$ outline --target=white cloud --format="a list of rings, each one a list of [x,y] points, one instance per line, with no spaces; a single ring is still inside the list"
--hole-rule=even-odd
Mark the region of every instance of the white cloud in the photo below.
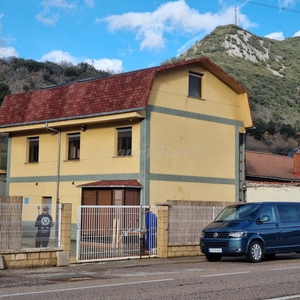
[[[271,33],[265,36],[266,37],[271,39],[280,40],[284,40],[284,37],[283,32],[273,32],[275,33]]]
[[[296,32],[293,36],[294,37],[299,37],[300,35],[300,30]]]
[[[165,48],[165,40],[164,36],[167,34],[172,34],[176,35],[180,34],[195,35],[201,33],[207,33],[213,30],[216,26],[230,24],[234,23],[234,7],[230,7],[226,9],[222,8],[218,13],[207,12],[202,14],[198,11],[189,7],[184,0],[179,0],[177,1],[167,2],[158,7],[157,11],[151,12],[137,13],[131,12],[120,15],[111,15],[105,18],[100,19],[96,19],[96,22],[107,22],[109,30],[112,32],[119,30],[125,30],[134,32],[136,36],[136,40],[140,41],[140,50]],[[254,26],[245,15],[239,13],[239,20],[240,26],[247,28]]]
[[[1,47],[0,45],[0,56],[1,58],[10,57],[18,57],[18,52],[12,47]]]
[[[5,14],[0,14],[0,22],[1,20],[4,15]],[[0,32],[2,29],[2,23],[0,23]]]
[[[109,71],[114,73],[118,73],[122,72],[123,68],[122,67],[122,61],[117,59],[110,59],[105,58],[101,59],[87,59],[83,61],[94,66],[97,70]],[[84,60],[82,60],[78,58],[73,56],[67,52],[66,52],[59,50],[52,50],[52,51],[42,56],[43,57],[39,60],[42,61],[49,61],[57,63],[65,62],[74,64],[75,65],[76,65]]]
[[[15,48],[6,46],[7,40],[3,39],[5,38],[0,37],[0,58],[13,57],[18,57],[18,53]],[[2,25],[1,20],[3,18],[4,14],[0,14],[0,33],[2,29]]]
[[[57,15],[53,15],[47,16],[47,13],[46,12],[42,12],[42,13],[36,15],[36,19],[40,22],[46,25],[50,25],[52,26],[56,25],[57,21],[58,21],[58,17]]]
[[[94,0],[85,0],[86,5],[89,7],[94,7],[95,5]]]
[[[111,59],[103,58],[103,59],[96,60],[98,59],[92,60],[94,59],[89,59],[85,60],[85,62],[91,65],[92,65],[98,70],[108,71],[114,73],[121,73],[123,69],[122,65],[122,61],[117,59]]]
[[[41,2],[41,5],[45,7],[45,8],[49,8],[51,7],[67,9],[72,9],[76,7],[76,2],[73,2],[69,3],[68,1],[64,0],[45,0]]]
[[[278,0],[278,4],[280,8],[284,8],[289,6],[290,7],[295,5],[296,4],[296,0]]]
[[[56,63],[67,62],[74,64],[77,64],[77,59],[69,54],[68,52],[64,52],[60,50],[54,50],[50,52],[49,53],[42,56],[41,61],[51,61]]]
[[[183,53],[193,45],[200,39],[200,36],[195,36],[195,37],[191,39],[188,41],[177,50],[177,56],[178,56]]]
[[[65,0],[43,0],[41,3],[42,7],[43,5],[43,10],[38,14],[36,15],[36,19],[40,22],[46,25],[50,25],[52,26],[56,25],[60,15],[59,13],[61,10],[66,11],[76,9],[78,3],[74,2],[69,2]],[[87,0],[88,1],[90,2],[94,0]]]

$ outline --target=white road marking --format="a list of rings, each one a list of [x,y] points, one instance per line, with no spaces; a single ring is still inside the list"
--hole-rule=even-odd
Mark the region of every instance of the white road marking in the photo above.
[[[180,274],[183,272],[178,271],[175,271],[171,272],[140,272],[129,274],[123,274],[111,273],[110,275],[121,277],[133,277],[150,276],[164,275],[175,274]]]
[[[244,271],[246,272],[241,272],[225,273],[215,274],[207,275],[203,275],[200,277],[207,277],[222,276],[233,275],[242,274],[246,274],[251,272],[249,271]]]
[[[300,294],[296,295],[288,296],[274,298],[264,299],[267,300],[282,300],[295,299],[300,298]]]
[[[110,284],[104,285],[91,286],[72,288],[63,289],[51,290],[46,290],[33,292],[21,293],[10,294],[0,295],[0,298],[6,297],[21,296],[28,295],[41,294],[48,293],[63,292],[68,291],[83,290],[87,289],[100,288],[118,286],[122,286],[140,284],[151,283],[155,282],[172,281],[173,279],[174,278],[169,278],[167,279],[152,280],[146,281],[141,281],[125,283]]]
[[[132,277],[149,276],[166,275],[177,274],[181,274],[184,272],[197,272],[207,270],[205,269],[182,269],[184,270],[177,271],[159,272],[138,272],[130,274],[131,273],[124,274],[114,273],[110,273],[110,275],[121,277]]]
[[[300,266],[296,267],[291,267],[279,268],[271,269],[272,271],[283,270],[296,269],[300,269]]]

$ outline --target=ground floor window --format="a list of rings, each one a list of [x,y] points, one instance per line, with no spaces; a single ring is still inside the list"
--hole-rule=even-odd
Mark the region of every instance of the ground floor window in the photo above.
[[[140,189],[128,188],[121,188],[113,189],[109,188],[101,189],[84,189],[83,187],[82,194],[82,205],[140,205]]]

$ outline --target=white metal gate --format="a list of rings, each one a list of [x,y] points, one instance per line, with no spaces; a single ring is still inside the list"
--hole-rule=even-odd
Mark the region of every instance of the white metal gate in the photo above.
[[[78,206],[77,227],[76,254],[76,261],[81,262],[111,260],[130,258],[137,258],[143,256],[156,256],[156,248],[157,218],[156,207],[150,207],[151,215],[151,221],[148,216],[146,221],[146,207],[142,206]],[[151,230],[147,230],[149,223],[149,219],[152,226]]]

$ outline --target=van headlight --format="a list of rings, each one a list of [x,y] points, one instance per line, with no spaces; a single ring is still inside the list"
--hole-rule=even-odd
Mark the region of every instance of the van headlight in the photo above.
[[[205,236],[205,232],[202,231],[202,238],[206,237]]]
[[[241,231],[237,232],[231,232],[229,233],[229,237],[231,237],[238,238],[247,236],[247,231]]]

